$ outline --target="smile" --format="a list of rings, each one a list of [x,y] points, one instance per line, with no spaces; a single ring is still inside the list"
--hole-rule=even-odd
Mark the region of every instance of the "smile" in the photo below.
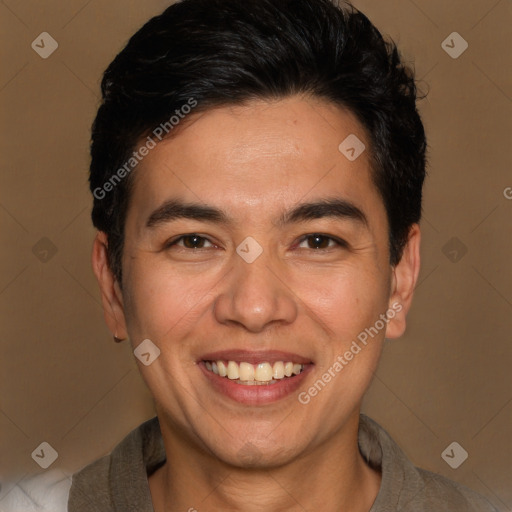
[[[275,361],[272,366],[269,362],[264,362],[253,364],[243,361],[228,361],[219,360],[215,361],[204,361],[207,370],[221,377],[224,377],[238,384],[247,385],[268,385],[275,384],[280,381],[300,374],[304,368],[303,364],[296,363],[289,361]]]
[[[221,396],[247,406],[265,406],[293,396],[311,373],[315,365],[310,357],[296,353],[276,350],[247,350],[234,348],[202,354],[197,360],[197,367],[204,375],[208,384],[208,392],[213,392],[216,399]]]

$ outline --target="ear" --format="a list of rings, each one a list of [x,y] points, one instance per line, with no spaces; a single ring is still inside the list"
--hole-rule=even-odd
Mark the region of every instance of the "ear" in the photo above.
[[[106,233],[99,231],[96,236],[93,244],[92,257],[92,265],[94,273],[98,281],[101,293],[104,316],[107,325],[113,336],[123,339],[128,337],[124,312],[122,292],[119,284],[109,266],[107,249],[108,247],[108,238]]]
[[[392,270],[391,292],[388,306],[389,308],[388,318],[390,319],[387,325],[385,337],[390,339],[402,336],[406,328],[406,317],[411,305],[414,291],[417,281],[420,268],[420,244],[421,236],[420,229],[418,224],[413,224],[409,232],[408,241],[404,249],[401,260]]]

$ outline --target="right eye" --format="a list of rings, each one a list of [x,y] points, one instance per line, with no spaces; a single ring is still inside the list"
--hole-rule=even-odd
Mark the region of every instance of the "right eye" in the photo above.
[[[206,238],[194,233],[182,235],[168,242],[165,247],[167,249],[173,246],[178,246],[187,249],[203,249],[209,247],[205,247],[205,243],[209,243],[213,247],[214,245]]]

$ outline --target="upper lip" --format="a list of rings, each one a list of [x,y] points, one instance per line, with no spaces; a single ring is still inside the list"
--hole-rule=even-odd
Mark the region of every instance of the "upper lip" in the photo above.
[[[299,364],[307,364],[312,362],[311,359],[297,354],[283,351],[271,350],[250,351],[241,349],[229,349],[227,350],[218,351],[208,353],[200,357],[199,361],[230,361],[247,362],[253,364],[265,362],[272,364],[278,361],[298,363]]]

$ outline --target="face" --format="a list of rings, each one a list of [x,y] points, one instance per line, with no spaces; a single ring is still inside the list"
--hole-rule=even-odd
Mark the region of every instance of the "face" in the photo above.
[[[397,312],[397,278],[389,263],[387,215],[382,200],[371,179],[367,151],[351,162],[337,147],[352,133],[369,147],[363,128],[349,112],[319,100],[294,97],[273,102],[253,101],[243,106],[219,108],[192,116],[177,135],[158,144],[138,166],[126,220],[122,293],[116,287],[119,301],[115,326],[126,330],[135,347],[148,338],[160,349],[160,356],[149,366],[140,365],[142,374],[155,400],[161,421],[176,436],[232,465],[277,466],[309,453],[339,435],[343,425],[358,417],[360,402],[378,362],[384,337],[398,335],[402,314]],[[393,317],[382,320],[389,309],[395,309]]]

